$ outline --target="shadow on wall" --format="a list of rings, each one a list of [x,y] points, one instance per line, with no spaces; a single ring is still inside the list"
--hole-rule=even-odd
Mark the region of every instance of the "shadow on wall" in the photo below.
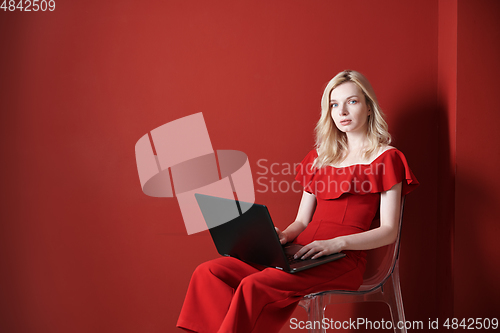
[[[469,292],[460,294],[461,298],[455,296],[454,304],[483,304],[476,315],[486,318],[498,318],[498,314],[500,295],[500,288],[490,288],[498,285],[499,268],[497,264],[494,272],[492,262],[499,259],[493,255],[498,242],[499,229],[497,208],[499,203],[493,199],[498,195],[490,184],[481,181],[476,173],[482,173],[481,168],[479,164],[476,172],[460,173],[456,183],[457,190],[462,194],[461,201],[457,201],[457,214],[460,220],[478,227],[471,227],[467,229],[467,239],[457,239],[457,246],[454,253],[457,258],[457,263],[453,268],[453,273],[462,278],[457,281],[466,284],[458,284],[454,281],[453,290],[469,289]],[[481,289],[475,289],[478,285]]]

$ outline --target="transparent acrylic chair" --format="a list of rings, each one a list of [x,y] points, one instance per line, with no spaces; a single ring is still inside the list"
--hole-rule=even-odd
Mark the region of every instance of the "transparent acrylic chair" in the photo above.
[[[405,318],[400,285],[399,272],[399,252],[404,200],[403,196],[401,203],[399,230],[396,242],[392,244],[379,248],[367,251],[367,265],[362,284],[357,291],[332,290],[306,295],[298,304],[307,311],[309,321],[313,322],[322,323],[326,306],[330,304],[337,304],[361,302],[384,302],[389,306],[392,319],[392,326],[395,332],[407,333],[405,327],[398,327],[398,322],[403,323],[399,326],[404,326]],[[321,325],[317,325],[314,329],[309,330],[310,333],[322,333],[327,331]],[[379,225],[380,220],[374,220],[371,227],[373,228]]]

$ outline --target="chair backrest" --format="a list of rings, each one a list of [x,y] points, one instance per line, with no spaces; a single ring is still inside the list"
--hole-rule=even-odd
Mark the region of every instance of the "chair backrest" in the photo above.
[[[405,197],[403,195],[401,202],[398,234],[395,243],[367,251],[367,261],[366,270],[363,278],[363,282],[358,291],[368,291],[376,288],[385,282],[387,278],[391,275],[397,262],[399,255],[400,242],[404,204]],[[379,227],[380,221],[377,219],[372,222],[371,228]]]

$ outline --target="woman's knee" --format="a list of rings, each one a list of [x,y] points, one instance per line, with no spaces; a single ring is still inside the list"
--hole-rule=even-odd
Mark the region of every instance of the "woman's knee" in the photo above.
[[[193,275],[201,275],[205,276],[209,274],[220,278],[225,276],[234,269],[233,264],[232,266],[232,261],[237,259],[227,257],[223,257],[205,262],[199,265],[195,270]]]
[[[216,272],[220,269],[220,265],[213,261],[215,261],[216,260],[212,260],[205,262],[198,265],[194,272],[194,275],[202,274],[203,275],[209,274],[213,274],[214,270]]]

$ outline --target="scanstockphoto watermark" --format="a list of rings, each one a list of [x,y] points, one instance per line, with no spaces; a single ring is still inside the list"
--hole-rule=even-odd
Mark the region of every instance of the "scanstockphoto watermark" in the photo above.
[[[355,320],[351,319],[342,321],[335,320],[328,318],[324,318],[320,321],[301,321],[296,318],[290,318],[290,328],[293,330],[309,330],[313,329],[334,330],[348,330],[346,329],[355,330],[393,330],[394,328],[401,329],[414,329],[416,330],[424,328],[424,321],[401,321],[394,324],[392,321],[387,321],[383,319],[374,321],[364,318],[358,318]]]
[[[295,180],[295,175],[300,174],[303,179],[302,183],[306,185],[314,193],[337,191],[343,192],[360,193],[370,193],[374,184],[369,180],[369,175],[384,175],[386,171],[386,167],[384,163],[380,163],[373,165],[366,165],[360,164],[339,168],[326,168],[316,169],[312,164],[290,163],[283,163],[271,162],[267,159],[259,159],[257,162],[257,186],[256,191],[260,193],[272,192],[273,193],[285,193],[289,192],[300,193],[304,190],[302,184]],[[310,182],[313,176],[322,176],[316,178],[314,182]]]
[[[389,330],[391,333],[394,329],[419,330],[434,331],[455,330],[460,329],[490,331],[499,329],[499,318],[447,318],[443,320],[429,318],[427,322],[421,321],[399,321],[395,323],[382,319],[373,321],[366,318],[351,319],[342,321],[325,318],[321,320],[312,321],[310,320],[302,321],[295,318],[290,318],[290,328],[293,330],[310,330],[314,329],[331,330]]]

